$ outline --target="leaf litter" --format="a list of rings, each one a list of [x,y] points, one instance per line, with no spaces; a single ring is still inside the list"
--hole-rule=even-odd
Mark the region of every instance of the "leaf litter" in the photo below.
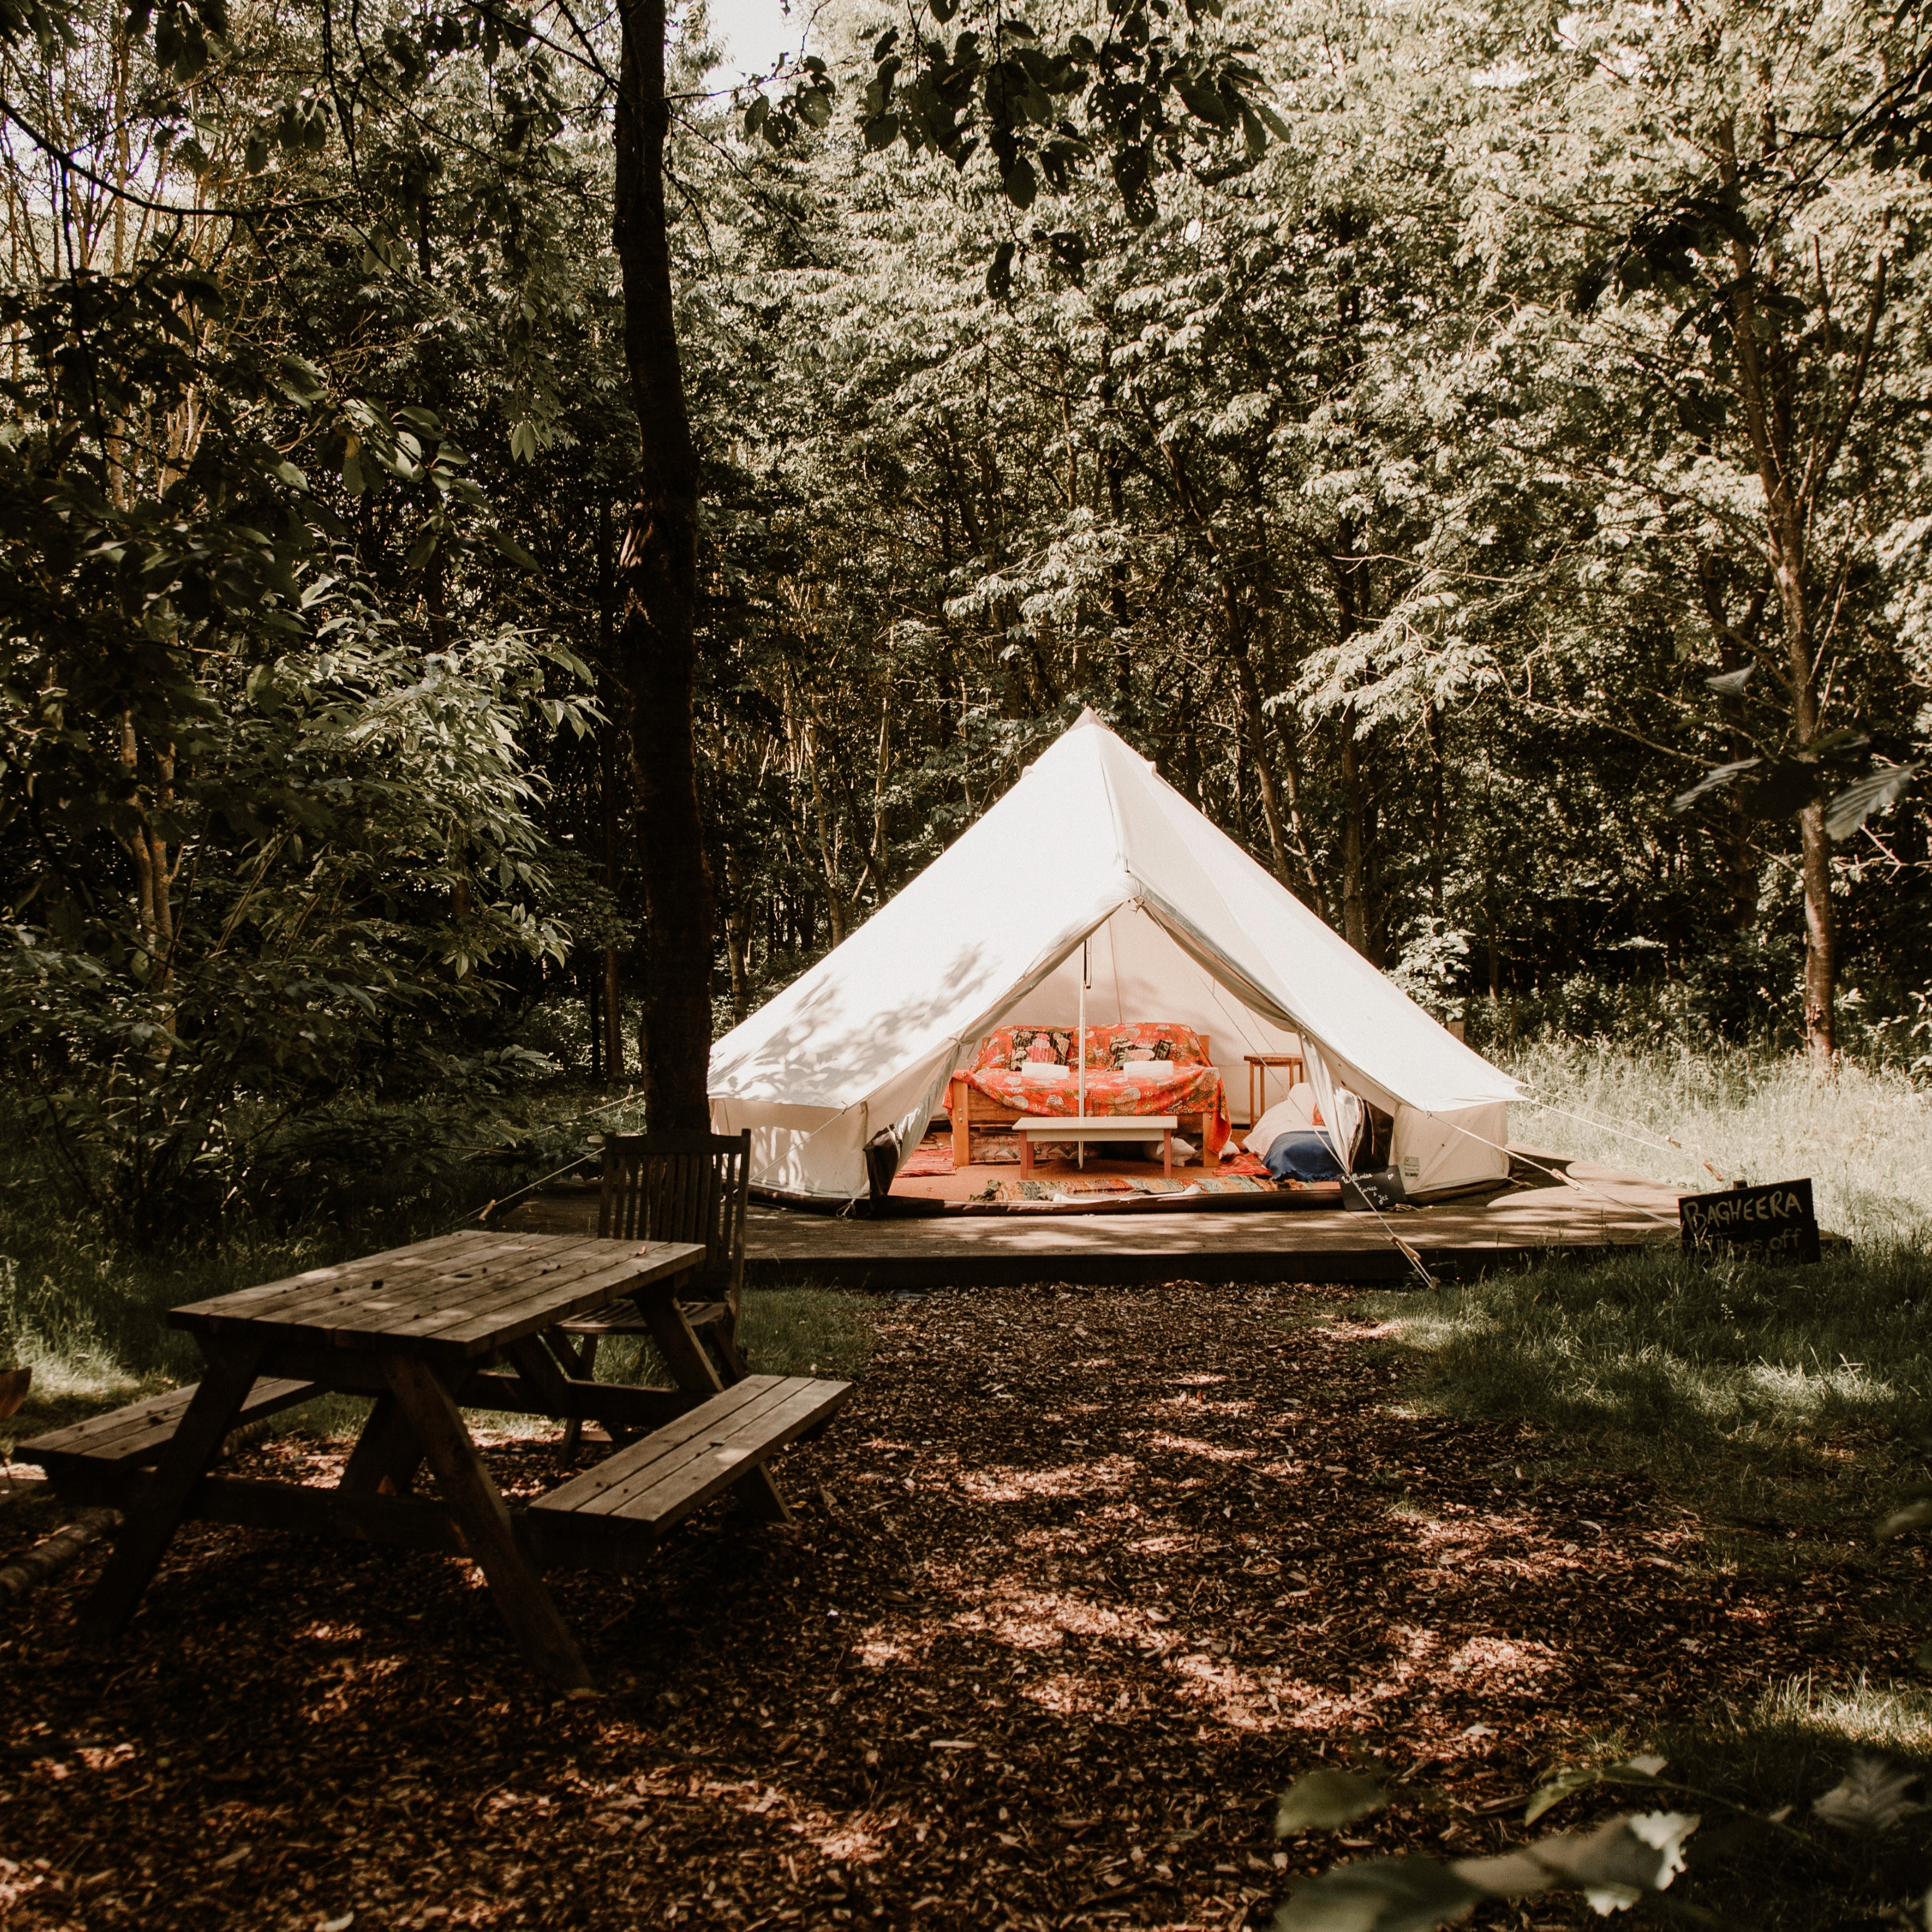
[[[1698,1531],[1634,1476],[1520,1480],[1527,1431],[1405,1412],[1374,1327],[1349,1319],[1348,1290],[1177,1285],[948,1292],[880,1310],[872,1367],[829,1433],[780,1466],[799,1520],[772,1528],[713,1508],[685,1524],[634,1578],[554,1572],[550,1582],[604,1692],[587,1703],[555,1698],[524,1670],[472,1569],[461,1559],[196,1525],[177,1537],[129,1639],[104,1652],[80,1645],[71,1620],[98,1554],[21,1604],[0,1648],[10,1734],[0,1763],[0,1914],[23,1926],[286,1928],[635,1926],[1264,1926],[1291,1880],[1354,1854],[1470,1858],[1508,1853],[1535,1774],[1581,1739],[1757,1693],[1768,1676],[1873,1653],[1854,1600],[1835,1598],[1836,1629],[1792,1633],[1774,1588],[1697,1570]],[[1329,1830],[1276,1851],[1274,1793],[1293,1774],[1328,1768]],[[296,1431],[257,1447],[240,1466],[285,1480],[333,1480],[343,1448]],[[489,1445],[506,1493],[534,1494],[556,1480],[554,1445],[508,1439]],[[46,1532],[46,1503],[0,1520],[0,1558]],[[1429,1793],[1346,1830],[1363,1788]],[[1841,1801],[1876,1810],[1910,1801],[1873,1785]]]

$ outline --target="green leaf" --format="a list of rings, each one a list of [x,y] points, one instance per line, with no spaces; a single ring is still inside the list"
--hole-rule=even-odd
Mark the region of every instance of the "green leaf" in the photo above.
[[[1384,1807],[1387,1802],[1385,1786],[1382,1780],[1335,1768],[1324,1768],[1303,1776],[1282,1792],[1278,1800],[1274,1827],[1278,1838],[1304,1831],[1338,1828]]]
[[[1002,175],[1002,184],[1008,198],[1016,208],[1024,211],[1031,206],[1037,195],[1038,182],[1035,170],[1025,156],[1020,156]]]
[[[319,369],[298,356],[284,356],[280,364],[282,390],[292,399],[305,404],[315,401],[326,394],[326,382]]]
[[[1012,267],[1016,247],[1012,241],[1000,243],[988,266],[986,278],[986,292],[995,300],[1003,300],[1010,294],[1012,287]]]
[[[531,554],[500,528],[494,528],[490,533],[493,542],[501,554],[521,568],[533,574],[540,572],[541,566]]]
[[[1861,828],[1869,814],[1886,808],[1900,796],[1922,768],[1916,764],[1882,766],[1857,781],[1830,799],[1826,806],[1824,826],[1828,836],[1834,840],[1844,839]]]
[[[1846,1832],[1876,1834],[1889,1830],[1906,1817],[1924,1811],[1921,1773],[1910,1766],[1896,1764],[1880,1756],[1862,1753],[1854,1757],[1840,1784],[1814,1801],[1811,1811],[1822,1822]]]
[[[1551,1808],[1576,1792],[1601,1782],[1601,1772],[1596,1767],[1569,1769],[1558,1774],[1537,1790],[1530,1798],[1524,1814],[1525,1824],[1534,1823]]]
[[[340,477],[346,492],[352,496],[359,496],[368,487],[368,482],[359,452],[360,446],[352,440],[350,446],[343,460]]]
[[[1196,118],[1216,128],[1228,127],[1234,117],[1228,105],[1216,88],[1207,81],[1190,77],[1177,80],[1175,87],[1185,104]]]
[[[1296,1888],[1275,1916],[1274,1932],[1423,1932],[1465,1918],[1488,1895],[1437,1861],[1414,1858],[1343,1864]]]
[[[1797,814],[1816,801],[1821,789],[1821,773],[1816,760],[1782,755],[1766,767],[1761,776],[1747,783],[1742,790],[1744,810],[1750,817],[1765,820],[1782,819]]]
[[[1756,770],[1763,764],[1762,759],[1754,758],[1714,768],[1690,787],[1672,797],[1672,812],[1682,814],[1712,791],[1732,784],[1744,773]]]
[[[890,146],[898,136],[900,125],[898,116],[889,112],[870,117],[863,124],[863,136],[867,148],[876,152]]]
[[[1152,172],[1152,157],[1147,143],[1140,142],[1118,149],[1112,158],[1112,170],[1124,207],[1130,219],[1138,226],[1145,226],[1153,220],[1158,209],[1149,189]]]
[[[536,425],[531,419],[526,418],[520,420],[513,427],[510,439],[513,460],[533,460],[538,454],[538,443]]]

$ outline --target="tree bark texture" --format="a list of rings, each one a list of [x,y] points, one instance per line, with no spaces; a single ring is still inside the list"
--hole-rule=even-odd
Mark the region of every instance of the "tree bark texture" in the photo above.
[[[1342,846],[1343,936],[1357,951],[1378,966],[1382,963],[1371,931],[1369,878],[1372,862],[1366,782],[1355,706],[1352,699],[1342,707],[1339,718],[1342,807]],[[1338,641],[1345,642],[1366,625],[1368,560],[1356,554],[1355,530],[1346,519],[1340,526],[1333,562],[1336,580]]]
[[[621,885],[622,858],[617,782],[619,751],[612,723],[600,726],[598,736],[600,814],[605,884],[615,902]],[[603,950],[604,1000],[604,1052],[606,1078],[620,1084],[626,1076],[622,1022],[621,963],[617,947],[608,944]],[[614,550],[610,505],[608,498],[600,503],[598,536],[600,676],[608,676],[614,659],[614,626],[615,614]]]
[[[640,431],[640,463],[617,564],[616,660],[628,699],[633,782],[638,808],[638,864],[645,920],[643,1084],[647,1118],[652,1129],[700,1129],[709,1124],[706,1080],[710,1042],[713,892],[702,834],[693,723],[699,470],[682,383],[674,310],[663,163],[670,117],[665,91],[665,0],[623,0],[622,60],[616,105],[614,244],[623,280],[626,354]]]
[[[1821,634],[1814,603],[1810,538],[1818,502],[1860,401],[1886,298],[1886,262],[1881,255],[1853,368],[1831,408],[1821,416],[1801,406],[1798,356],[1777,331],[1762,328],[1757,253],[1741,238],[1733,242],[1729,296],[1737,386],[1747,436],[1763,496],[1763,556],[1778,604],[1786,647],[1782,666],[1766,651],[1766,670],[1783,672],[1797,749],[1808,752],[1824,734],[1819,661],[1832,626],[1828,616]],[[1832,899],[1832,856],[1822,804],[1812,804],[1798,818],[1805,933],[1804,1017],[1808,1054],[1815,1077],[1827,1077],[1835,1064],[1836,915]],[[1728,121],[1718,128],[1720,177],[1728,187],[1741,178],[1734,128]]]

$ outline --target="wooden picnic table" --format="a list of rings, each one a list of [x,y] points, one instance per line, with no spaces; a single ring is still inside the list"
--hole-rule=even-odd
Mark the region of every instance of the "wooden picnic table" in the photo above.
[[[65,1492],[123,1508],[127,1520],[81,1617],[87,1634],[104,1638],[126,1628],[178,1523],[188,1516],[462,1551],[476,1561],[530,1662],[566,1691],[588,1689],[589,1671],[538,1573],[547,1563],[632,1568],[658,1534],[728,1487],[762,1516],[783,1519],[786,1506],[764,1463],[775,1450],[821,1424],[849,1393],[849,1384],[805,1378],[748,1375],[727,1389],[674,1298],[681,1278],[705,1257],[702,1244],[470,1230],[184,1306],[169,1319],[196,1336],[206,1364],[198,1384],[22,1444]],[[337,1488],[217,1477],[208,1472],[237,1425],[332,1390],[375,1396]],[[465,1407],[600,1421],[624,1447],[523,1510],[507,1505],[464,1418]],[[628,1298],[636,1303],[678,1386],[656,1390],[580,1378],[580,1357],[557,1325]],[[410,1492],[423,1464],[435,1475],[437,1498]]]

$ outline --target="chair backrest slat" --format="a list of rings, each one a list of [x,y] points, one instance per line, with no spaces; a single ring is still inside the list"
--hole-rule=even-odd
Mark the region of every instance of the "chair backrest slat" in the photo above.
[[[745,1264],[749,1165],[749,1132],[727,1136],[692,1130],[606,1136],[598,1233],[608,1238],[702,1242],[708,1252],[701,1270],[701,1294],[730,1306],[734,1336]]]

